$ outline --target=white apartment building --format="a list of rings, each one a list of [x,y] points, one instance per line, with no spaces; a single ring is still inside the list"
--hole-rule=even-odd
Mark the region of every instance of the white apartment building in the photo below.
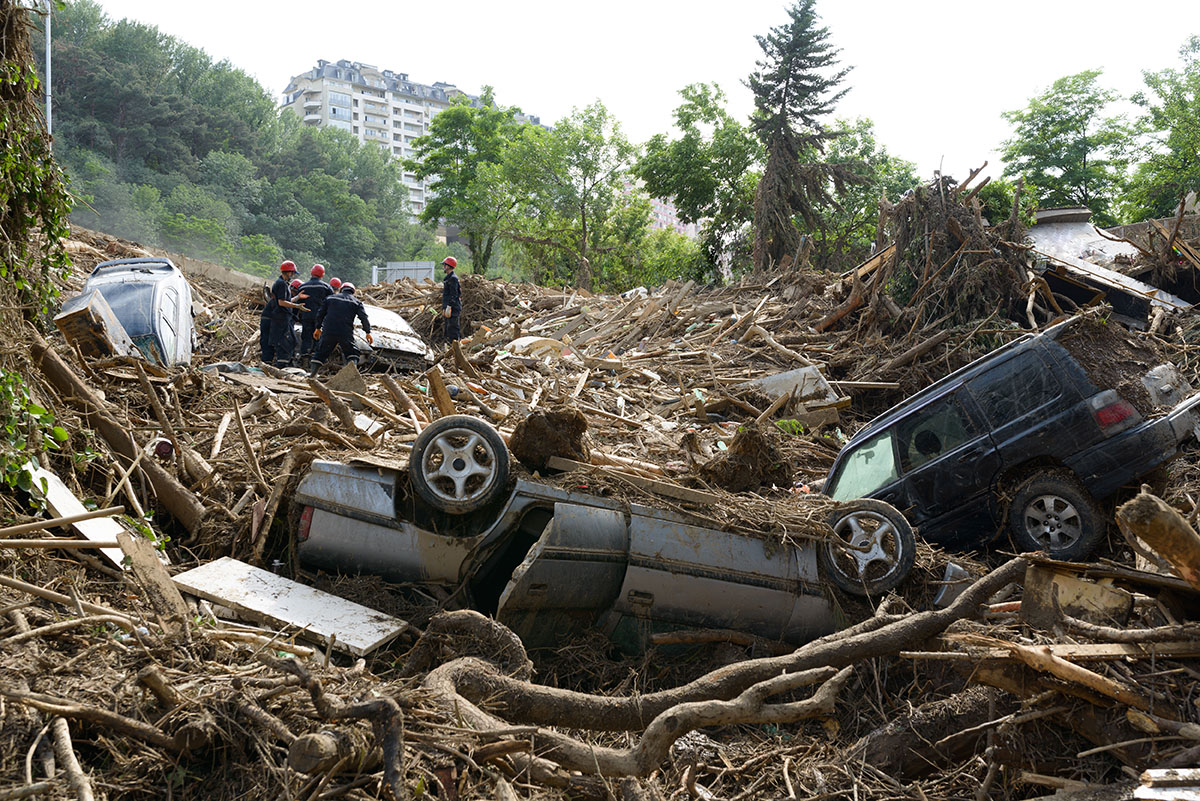
[[[406,73],[399,73],[352,61],[340,60],[334,63],[319,59],[317,67],[291,79],[284,93],[283,107],[291,109],[308,125],[337,127],[352,133],[363,143],[372,143],[386,150],[393,158],[404,159],[414,157],[413,141],[426,132],[430,121],[457,96],[465,96],[474,104],[479,104],[479,98],[460,91],[455,85],[439,82],[429,85],[411,81]],[[405,171],[402,179],[409,191],[411,207],[415,215],[422,210],[430,196],[430,188],[413,173]],[[537,117],[518,115],[517,120],[541,124]]]

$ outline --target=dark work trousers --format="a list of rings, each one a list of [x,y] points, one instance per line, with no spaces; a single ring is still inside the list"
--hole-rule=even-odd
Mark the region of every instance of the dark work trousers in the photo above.
[[[262,362],[269,364],[273,362],[274,348],[272,342],[272,316],[263,314],[260,318],[260,354]]]
[[[317,344],[313,337],[316,325],[316,312],[301,315],[301,322],[302,329],[300,347],[300,356],[303,358],[313,353]]]
[[[460,321],[461,313],[456,311],[448,318],[444,318],[444,336],[449,341],[461,339]]]
[[[353,333],[341,337],[325,334],[317,342],[310,366],[310,372],[315,373],[319,368],[332,354],[335,347],[340,348],[342,355],[346,362],[353,362],[357,365],[359,358],[359,352],[354,342]]]
[[[273,352],[273,362],[275,366],[281,368],[291,366],[295,343],[295,338],[290,311],[285,308],[271,315],[270,332],[270,341]]]

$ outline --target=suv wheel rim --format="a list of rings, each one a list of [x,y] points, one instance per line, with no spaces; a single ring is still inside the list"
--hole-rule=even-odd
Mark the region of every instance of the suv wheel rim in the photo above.
[[[1027,533],[1032,540],[1051,552],[1058,551],[1071,547],[1083,537],[1083,525],[1079,513],[1071,502],[1059,495],[1039,495],[1030,500],[1024,511],[1024,524]]]
[[[448,429],[434,438],[426,449],[421,468],[425,482],[435,495],[445,500],[458,502],[472,501],[486,494],[492,485],[496,471],[496,455],[485,438],[468,429]]]
[[[871,511],[859,511],[848,515],[837,522],[833,528],[838,539],[833,545],[834,563],[843,574],[857,581],[872,579],[877,580],[891,572],[897,560],[900,547],[898,535],[892,523],[885,515]]]

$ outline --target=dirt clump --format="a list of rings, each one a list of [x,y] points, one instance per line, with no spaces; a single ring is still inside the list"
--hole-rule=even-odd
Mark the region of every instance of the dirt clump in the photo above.
[[[1141,379],[1151,368],[1166,361],[1164,357],[1149,339],[1139,338],[1122,326],[1093,314],[1086,314],[1075,320],[1057,340],[1079,363],[1091,381],[1100,390],[1115,389],[1122,398],[1128,401],[1144,416],[1152,414],[1155,407]]]
[[[727,450],[699,468],[699,475],[705,483],[718,486],[731,492],[751,491],[763,486],[791,487],[791,469],[781,451],[778,435],[773,432],[768,433],[758,427],[746,426],[738,430]]]
[[[509,450],[522,464],[532,470],[546,470],[550,457],[557,456],[583,462],[589,462],[588,448],[584,436],[588,427],[587,419],[578,409],[567,407],[550,410],[536,410],[516,425],[509,442]]]

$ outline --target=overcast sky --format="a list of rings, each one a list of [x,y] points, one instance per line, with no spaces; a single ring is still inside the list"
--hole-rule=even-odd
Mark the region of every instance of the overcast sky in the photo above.
[[[489,83],[501,104],[518,106],[549,124],[600,98],[635,142],[668,130],[681,87],[694,82],[716,82],[728,93],[731,111],[743,119],[754,108],[743,82],[762,53],[753,37],[785,22],[787,3],[782,0],[737,0],[731,3],[697,3],[690,0],[609,0],[592,4],[557,0],[458,0],[452,3],[358,0],[351,3],[262,0],[171,2],[160,0],[99,0],[109,16],[146,22],[254,75],[275,97],[281,95],[290,77],[315,67],[317,60],[354,60],[404,73],[419,83],[448,82],[474,95]],[[1178,50],[1188,36],[1200,33],[1200,1],[1164,0],[1142,7],[1127,0],[1015,0],[986,4],[957,0],[818,0],[817,10],[851,71],[838,116],[872,118],[880,140],[892,154],[914,161],[925,179],[938,168],[960,179],[986,159],[998,175],[996,149],[1010,131],[1000,112],[1020,108],[1057,78],[1087,69],[1103,69],[1102,84],[1127,94],[1141,87],[1141,72],[1179,65]]]

